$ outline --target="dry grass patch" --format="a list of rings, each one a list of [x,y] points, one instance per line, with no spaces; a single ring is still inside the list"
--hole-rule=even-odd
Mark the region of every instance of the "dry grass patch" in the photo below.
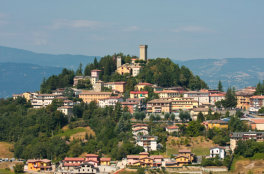
[[[167,146],[167,150],[166,154],[169,158],[171,154],[177,154],[179,149],[184,149],[189,148],[187,149],[192,149],[192,153],[193,153],[196,155],[209,155],[210,153],[209,151],[211,147],[217,146],[210,140],[209,140],[202,136],[196,137],[174,137],[170,136],[168,137]]]
[[[244,159],[236,161],[235,165],[235,169],[234,173],[246,174],[250,172],[250,171],[255,174],[259,173],[263,173],[264,171],[264,160],[253,160],[247,159]]]
[[[13,152],[9,152],[11,151],[9,150],[14,148],[13,144],[5,142],[0,142],[0,158],[10,158],[14,157],[14,153]]]
[[[79,127],[71,129],[68,128],[68,126],[66,126],[62,128],[62,131],[64,131],[56,136],[59,136],[63,138],[68,137],[69,137],[70,141],[71,141],[75,139],[85,140],[86,133],[88,136],[92,136],[95,137],[95,133],[89,126],[87,127]]]

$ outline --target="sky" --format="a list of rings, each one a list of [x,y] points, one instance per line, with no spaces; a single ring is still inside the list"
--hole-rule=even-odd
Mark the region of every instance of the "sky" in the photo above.
[[[264,58],[264,51],[263,47],[264,43],[264,0],[258,0],[185,0],[75,0],[0,0],[0,45],[5,46],[29,50],[41,53],[64,54],[79,54],[91,56],[101,56],[121,52],[127,54],[139,56],[139,44],[148,44],[148,58],[165,57],[180,60],[207,58],[260,58]]]

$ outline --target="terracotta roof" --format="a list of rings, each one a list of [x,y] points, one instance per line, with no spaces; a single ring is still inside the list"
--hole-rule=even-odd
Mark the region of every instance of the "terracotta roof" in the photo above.
[[[94,154],[89,154],[85,155],[85,157],[98,157],[98,155]]]
[[[144,130],[149,130],[146,128],[137,128],[133,129],[133,131]]]
[[[177,152],[182,153],[191,153],[191,149],[181,149]]]
[[[171,101],[160,99],[155,99],[148,102],[149,103],[171,103]]]
[[[100,158],[101,163],[103,161],[111,161],[111,158]]]
[[[67,157],[63,160],[66,161],[84,161],[84,158],[75,158],[71,157]]]
[[[253,96],[250,98],[257,99],[264,99],[264,96]]]
[[[148,94],[148,91],[130,91],[130,94]]]
[[[45,162],[46,163],[51,162],[51,160],[45,159],[30,159],[26,162],[31,162],[29,163],[36,162]]]
[[[92,71],[90,72],[95,71],[99,72],[103,70],[93,69],[95,70],[90,70]]]
[[[137,105],[139,103],[137,102],[121,102],[121,105]]]
[[[178,129],[180,127],[176,126],[168,126],[167,129]]]
[[[133,124],[132,127],[147,126],[149,125],[147,124]]]
[[[264,118],[254,118],[256,119],[251,118],[250,121],[256,124],[264,124]]]

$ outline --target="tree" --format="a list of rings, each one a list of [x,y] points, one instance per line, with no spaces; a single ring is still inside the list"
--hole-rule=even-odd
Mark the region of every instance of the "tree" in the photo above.
[[[227,109],[227,108],[231,109],[236,107],[237,103],[237,100],[235,94],[235,90],[230,88],[228,88],[228,89],[225,96],[225,100],[222,100],[222,103],[223,107]]]
[[[170,118],[170,114],[168,113],[166,113],[164,117],[166,121],[167,120]]]
[[[83,74],[82,63],[80,63],[78,69],[77,69],[75,74],[78,76],[82,76]]]
[[[261,114],[263,114],[264,112],[264,107],[261,107],[261,109],[259,109],[258,113]]]
[[[175,119],[175,115],[173,113],[170,115],[170,118],[173,122]]]
[[[218,91],[219,91],[223,92],[223,88],[222,83],[219,79],[218,86]]]
[[[190,113],[187,111],[181,111],[179,115],[179,116],[183,123],[184,123],[190,120],[191,118]]]
[[[22,164],[17,164],[14,166],[14,170],[15,174],[24,173],[24,165]]]
[[[191,136],[192,137],[196,137],[202,134],[205,128],[204,127],[200,122],[196,121],[190,121],[187,127],[187,135]]]
[[[197,117],[197,121],[199,122],[203,122],[205,119],[202,113],[203,112],[199,112],[198,116]]]

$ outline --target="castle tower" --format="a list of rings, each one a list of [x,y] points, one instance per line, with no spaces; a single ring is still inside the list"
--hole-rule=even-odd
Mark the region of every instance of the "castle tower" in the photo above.
[[[140,45],[140,54],[139,59],[142,60],[147,61],[147,51],[148,45]]]
[[[93,69],[95,70],[91,70],[91,76],[90,81],[91,79],[91,84],[95,84],[99,79],[99,77],[101,70]]]
[[[117,68],[119,68],[122,64],[122,60],[121,56],[117,56]]]

